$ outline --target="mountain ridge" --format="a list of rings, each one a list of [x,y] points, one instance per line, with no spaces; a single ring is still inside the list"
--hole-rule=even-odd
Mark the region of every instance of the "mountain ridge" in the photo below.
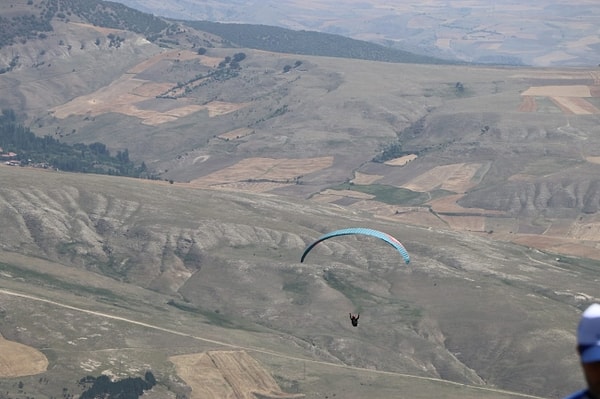
[[[599,40],[594,29],[598,22],[598,12],[594,0],[563,1],[555,0],[541,4],[526,4],[507,1],[492,3],[485,0],[448,2],[435,0],[426,3],[390,4],[382,0],[329,2],[325,0],[312,0],[301,3],[284,3],[270,0],[240,2],[235,0],[199,3],[185,0],[170,0],[166,2],[122,0],[125,4],[155,14],[179,19],[202,20],[225,23],[245,23],[276,26],[298,30],[308,30],[341,35],[419,54],[463,62],[494,64],[527,65],[539,67],[592,67],[598,64],[596,56]]]

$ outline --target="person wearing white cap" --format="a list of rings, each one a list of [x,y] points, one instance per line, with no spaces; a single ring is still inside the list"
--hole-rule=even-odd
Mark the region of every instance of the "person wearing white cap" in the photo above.
[[[570,395],[563,399],[600,399],[600,304],[596,303],[589,306],[583,313],[579,322],[577,330],[577,351],[578,351],[584,376],[588,387]]]

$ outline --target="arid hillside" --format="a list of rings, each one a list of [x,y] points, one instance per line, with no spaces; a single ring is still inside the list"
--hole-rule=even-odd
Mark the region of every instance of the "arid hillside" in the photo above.
[[[128,156],[152,170],[159,179],[137,179],[17,166],[28,150],[1,146],[8,164],[0,164],[0,335],[11,361],[1,364],[0,392],[46,398],[83,392],[79,380],[89,374],[128,378],[152,369],[158,381],[149,398],[194,398],[194,385],[220,396],[234,392],[237,397],[398,397],[399,390],[409,397],[558,398],[583,384],[574,349],[574,328],[580,309],[597,298],[600,186],[600,80],[596,68],[540,68],[390,63],[253,50],[171,21],[156,33],[125,29],[110,4],[103,4],[102,21],[73,8],[53,11],[50,29],[1,47],[0,106],[15,110],[20,128],[70,144],[104,143],[113,153],[127,150]],[[390,247],[363,237],[348,237],[322,244],[305,264],[298,261],[305,246],[327,231],[354,226],[377,228],[399,238],[412,256],[405,266]],[[361,313],[359,328],[349,325],[348,312]],[[189,378],[190,368],[203,368],[206,379]],[[56,3],[35,0],[30,7],[38,11]],[[22,1],[10,13],[24,12],[29,2]],[[27,372],[19,368],[23,358],[31,365]],[[82,5],[74,0],[60,4]]]
[[[392,220],[485,235],[504,241],[511,241],[561,254],[600,259],[596,246],[597,212],[600,201],[596,179],[598,171],[598,84],[597,71],[582,69],[547,70],[396,64],[318,57],[300,57],[242,49],[213,48],[201,55],[188,49],[161,50],[137,60],[131,59],[122,72],[114,71],[111,82],[68,99],[47,101],[48,112],[38,113],[35,107],[23,107],[36,134],[54,136],[68,143],[104,141],[114,151],[128,149],[132,158],[143,162],[167,180],[199,187],[272,193],[327,202],[369,212]],[[222,80],[215,77],[219,62],[243,53],[240,70],[221,72]],[[26,103],[38,103],[44,96],[27,94],[33,82],[22,79],[19,98]],[[25,67],[9,76],[30,73]],[[119,50],[110,50],[110,57],[118,57]],[[58,84],[50,77],[43,85]]]
[[[122,379],[151,369],[159,382],[158,389],[171,395],[201,389],[219,392],[240,389],[278,397],[330,395],[396,397],[398,389],[420,395],[515,397],[526,395],[554,398],[582,384],[573,342],[579,308],[596,299],[597,262],[580,258],[555,256],[534,249],[443,229],[431,229],[373,217],[370,212],[271,194],[195,188],[190,185],[2,166],[0,177],[3,228],[0,273],[2,323],[0,332],[6,340],[31,347],[30,353],[9,345],[20,360],[29,355],[32,371],[22,373],[32,393],[48,395],[64,385],[71,393],[82,389],[74,383],[87,374],[108,373]],[[303,248],[324,232],[347,226],[370,226],[398,237],[412,256],[408,266],[390,246],[367,237],[341,237],[319,245],[304,263],[299,263]],[[219,370],[209,369],[205,351],[244,350],[277,381],[280,390],[256,367],[243,360]],[[348,311],[361,313],[358,329],[349,324]],[[207,371],[190,380],[190,367]],[[2,367],[13,374],[18,368],[11,361]],[[239,385],[227,376],[235,366]],[[12,389],[10,380],[0,379],[2,389]],[[42,377],[52,381],[48,386],[36,383]]]

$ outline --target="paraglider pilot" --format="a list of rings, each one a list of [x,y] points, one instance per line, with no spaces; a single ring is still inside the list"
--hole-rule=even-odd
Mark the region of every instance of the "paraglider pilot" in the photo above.
[[[352,325],[352,326],[356,327],[358,326],[359,314],[354,315],[351,313],[349,313],[350,318]]]

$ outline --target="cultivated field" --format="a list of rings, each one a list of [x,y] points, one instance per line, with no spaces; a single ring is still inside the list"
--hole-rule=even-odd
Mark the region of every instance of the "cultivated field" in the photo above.
[[[245,159],[232,166],[191,181],[190,185],[197,187],[218,188],[238,190],[245,190],[253,192],[266,192],[276,188],[295,184],[303,175],[321,170],[331,166],[333,162],[333,156],[309,159],[288,159],[254,158]]]
[[[418,193],[430,193],[444,189],[450,194],[440,198],[433,197],[424,205],[429,209],[386,204],[373,196],[353,190],[343,191],[327,189],[310,195],[314,201],[349,205],[357,209],[366,210],[378,216],[404,222],[488,234],[493,231],[492,237],[504,240],[511,240],[547,250],[570,255],[584,254],[600,260],[600,255],[592,243],[596,236],[588,229],[588,235],[575,234],[573,230],[555,235],[556,229],[548,229],[540,240],[530,237],[529,232],[524,236],[501,224],[495,226],[496,218],[506,216],[500,211],[478,207],[465,207],[458,205],[463,195],[478,186],[485,178],[489,164],[466,160],[431,167],[392,185]],[[250,105],[244,102],[234,103],[215,100],[204,104],[195,104],[185,99],[174,100],[167,110],[143,109],[138,105],[168,90],[175,82],[153,82],[135,77],[165,62],[192,60],[208,67],[217,64],[220,58],[197,54],[188,50],[170,50],[162,53],[133,67],[115,83],[94,93],[77,98],[63,105],[54,108],[54,115],[60,119],[75,114],[92,116],[112,112],[118,112],[137,117],[145,124],[155,125],[166,122],[175,122],[201,111],[206,112],[209,118],[235,113]],[[531,83],[523,87],[518,96],[511,97],[507,111],[542,116],[550,109],[565,116],[580,116],[599,115],[599,110],[591,101],[599,95],[597,73],[593,71],[545,71],[538,73],[510,71],[506,78]],[[216,171],[189,179],[189,186],[255,192],[277,192],[281,190],[299,190],[306,188],[298,185],[306,175],[322,173],[337,165],[333,156],[291,158],[287,156],[273,158],[248,156]],[[385,173],[356,169],[352,172],[351,181],[359,185],[378,184],[413,168],[421,159],[413,154],[386,161],[385,165],[390,167]],[[216,136],[228,145],[249,145],[260,148],[260,142],[266,139],[264,132],[247,126],[228,130]],[[208,164],[216,159],[209,154],[194,156],[192,165]],[[595,164],[596,154],[584,155],[588,162]],[[507,179],[516,182],[522,174],[518,173]],[[539,243],[550,237],[553,245]],[[571,84],[575,81],[587,81],[588,84]],[[349,96],[356,94],[354,90],[344,95]],[[559,243],[563,236],[566,243]],[[340,164],[339,169],[346,168]]]
[[[55,117],[62,119],[75,115],[91,117],[113,112],[135,117],[140,119],[142,123],[154,126],[173,121],[200,111],[206,110],[210,117],[226,114],[243,108],[246,104],[236,104],[219,101],[212,101],[206,104],[199,105],[190,103],[184,99],[172,100],[168,110],[160,111],[143,108],[140,103],[150,100],[155,100],[157,96],[168,95],[176,97],[182,94],[185,88],[175,88],[178,82],[169,80],[168,74],[163,76],[164,80],[159,82],[139,78],[136,76],[155,68],[158,63],[171,62],[195,61],[202,65],[212,68],[223,60],[217,58],[198,54],[189,50],[166,50],[161,53],[135,65],[122,76],[109,85],[95,92],[75,98],[68,102],[50,110]],[[103,29],[104,33],[114,33],[113,30],[78,24],[78,26],[93,29]],[[201,84],[201,79],[195,84]]]
[[[270,374],[255,360],[244,351],[211,351],[206,353],[175,356],[169,359],[176,365],[178,375],[192,388],[190,399],[219,398],[255,399],[257,396],[266,399],[295,399],[304,398],[306,395],[284,393]]]
[[[17,342],[6,340],[0,334],[0,378],[15,378],[40,374],[46,371],[49,363],[45,355],[36,349],[26,345],[21,344]]]
[[[535,97],[546,97],[552,100],[565,114],[584,115],[599,114],[600,110],[584,99],[593,97],[591,88],[589,86],[577,85],[572,86],[547,86],[531,87],[521,94],[524,98],[519,110],[525,112],[533,112],[536,110],[535,103]]]

